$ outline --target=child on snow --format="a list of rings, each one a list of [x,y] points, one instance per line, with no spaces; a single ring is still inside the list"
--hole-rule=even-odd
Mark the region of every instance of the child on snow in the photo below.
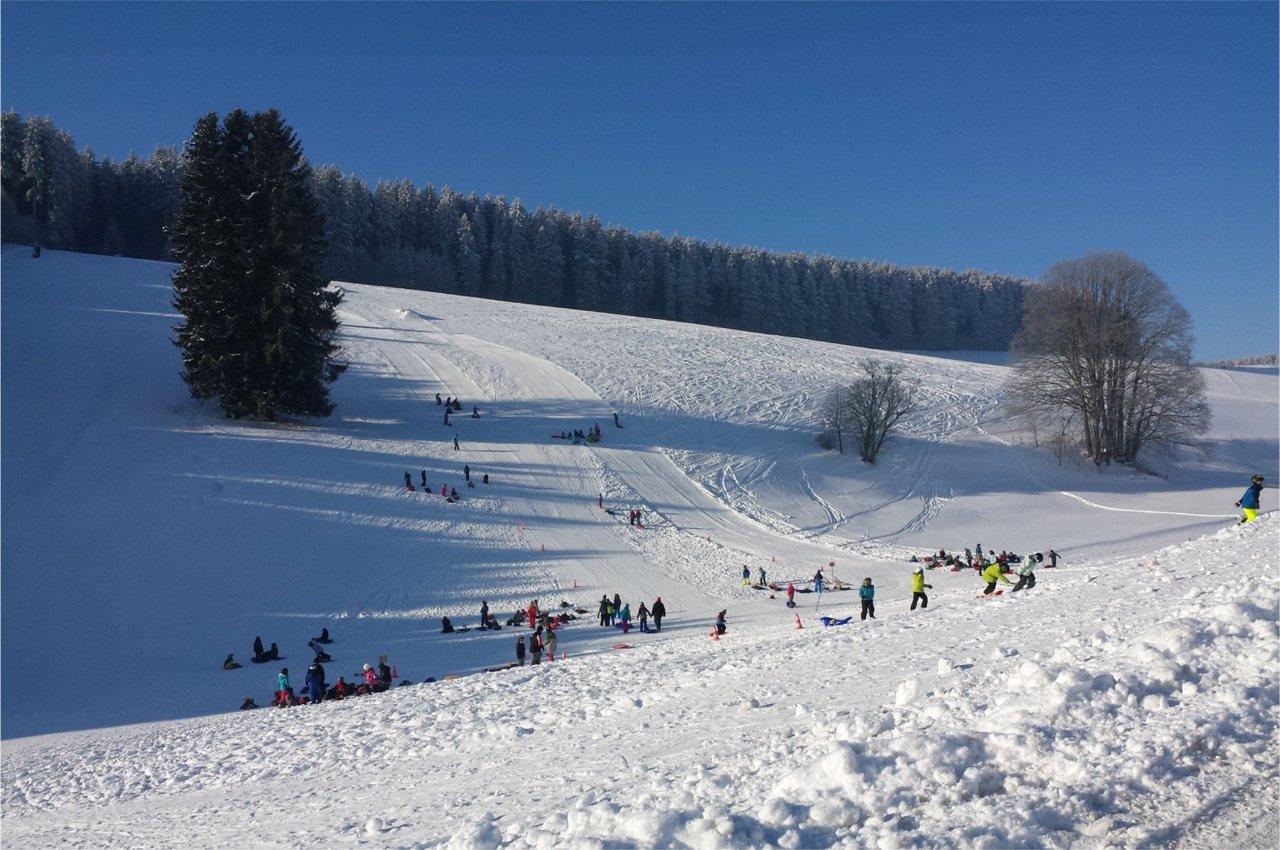
[[[920,602],[922,608],[927,608],[928,604],[928,600],[927,596],[924,592],[925,588],[931,589],[931,585],[925,583],[923,567],[917,567],[912,576],[912,597],[910,610],[915,610],[918,602]]]
[[[1035,553],[1034,555],[1028,554],[1018,570],[1019,578],[1017,584],[1013,587],[1012,592],[1017,592],[1024,589],[1030,589],[1035,587],[1036,582],[1034,570],[1038,563],[1043,561],[1043,553]]]
[[[859,594],[861,601],[861,620],[867,619],[868,615],[875,620],[874,607],[874,588],[871,577],[867,577],[859,589]]]

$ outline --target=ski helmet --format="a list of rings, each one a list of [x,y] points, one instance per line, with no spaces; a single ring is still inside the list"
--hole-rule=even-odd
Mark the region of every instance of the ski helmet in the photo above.
[[[1264,477],[1260,474],[1255,474],[1251,480],[1254,483],[1261,483],[1264,481]]]
[[[370,663],[366,663],[362,666],[364,671],[368,671],[372,670],[372,666]]]

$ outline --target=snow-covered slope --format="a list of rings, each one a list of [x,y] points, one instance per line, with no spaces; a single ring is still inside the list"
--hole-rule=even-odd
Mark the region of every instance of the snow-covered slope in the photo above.
[[[297,675],[306,664],[306,638],[327,625],[336,635],[334,676],[385,653],[409,679],[471,672],[511,658],[512,632],[439,635],[440,614],[471,623],[484,599],[504,618],[531,598],[592,609],[602,593],[620,593],[635,606],[661,593],[672,615],[663,639],[704,633],[713,612],[727,605],[735,628],[771,627],[790,618],[778,601],[738,583],[742,564],[767,568],[773,580],[807,580],[818,566],[849,582],[872,575],[884,599],[903,595],[908,551],[965,547],[1059,550],[1070,567],[1189,538],[1224,523],[1250,471],[1276,475],[1276,376],[1209,370],[1219,451],[1209,461],[1180,460],[1160,479],[1059,465],[1047,452],[1018,445],[997,408],[1003,366],[917,355],[873,353],[906,361],[921,375],[930,405],[874,469],[816,448],[809,419],[815,400],[865,352],[838,346],[693,326],[363,286],[346,286],[342,341],[352,365],[333,390],[339,411],[328,422],[234,423],[186,397],[170,336],[169,265],[121,259],[8,249],[3,254],[3,735],[10,737],[220,712],[270,691],[277,667],[247,664],[252,637],[278,642]],[[573,657],[609,652],[617,634],[579,622],[564,632],[560,648]],[[458,504],[402,489],[403,472],[426,469],[432,491],[447,482],[466,497]],[[435,392],[479,405],[484,415],[444,427]],[[601,446],[572,446],[549,435],[599,423],[605,431]],[[971,577],[946,574],[936,579],[938,591],[968,593]],[[646,508],[647,529],[633,529],[622,520],[631,506]],[[463,463],[492,483],[465,489]],[[235,652],[245,669],[220,671],[225,653]]]

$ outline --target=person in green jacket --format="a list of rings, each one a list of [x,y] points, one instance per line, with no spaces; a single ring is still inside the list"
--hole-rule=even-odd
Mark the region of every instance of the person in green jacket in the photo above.
[[[1016,585],[1013,587],[1012,592],[1016,592],[1024,589],[1034,588],[1036,583],[1034,571],[1039,562],[1042,562],[1044,557],[1042,553],[1035,553],[1034,555],[1028,554],[1018,569],[1019,579]]]
[[[982,595],[989,595],[994,592],[998,581],[1008,584],[1013,584],[1003,573],[1000,565],[998,561],[994,561],[984,569],[981,574],[982,579],[988,583]]]
[[[915,610],[918,601],[923,609],[928,607],[928,598],[924,591],[927,588],[931,589],[931,585],[924,582],[924,570],[923,566],[918,566],[912,576],[912,597],[910,610]]]

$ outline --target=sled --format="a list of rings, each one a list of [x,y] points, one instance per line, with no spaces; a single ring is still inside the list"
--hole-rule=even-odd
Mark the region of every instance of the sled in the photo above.
[[[998,597],[1002,595],[1004,591],[1002,590],[998,590],[990,594],[981,594],[977,597],[980,599],[993,598]]]
[[[445,674],[443,677],[444,680],[456,680],[462,677],[458,674]]]
[[[631,648],[630,644],[623,643],[613,644],[612,649],[617,650],[625,650]]]

